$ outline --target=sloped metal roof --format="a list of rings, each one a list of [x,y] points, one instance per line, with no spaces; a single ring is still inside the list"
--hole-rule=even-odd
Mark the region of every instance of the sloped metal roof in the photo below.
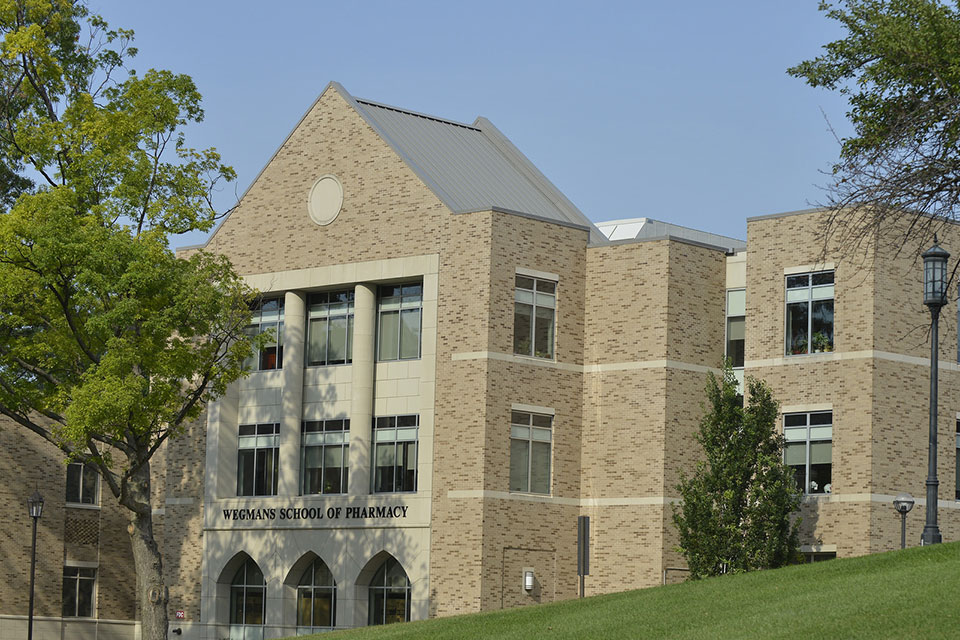
[[[606,239],[586,216],[581,212],[522,154],[486,118],[479,118],[471,125],[446,120],[350,96],[341,85],[333,83],[337,90],[422,179],[453,212],[460,213],[483,210],[498,209],[590,230],[590,243],[606,243]]]
[[[730,252],[746,249],[746,242],[734,238],[697,230],[648,218],[635,218],[596,223],[597,228],[611,241],[638,240],[668,236],[687,240],[723,249]]]

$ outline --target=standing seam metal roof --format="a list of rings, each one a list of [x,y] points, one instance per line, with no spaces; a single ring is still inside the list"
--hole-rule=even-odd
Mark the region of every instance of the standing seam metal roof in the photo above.
[[[478,118],[474,125],[454,122],[350,96],[340,85],[333,85],[398,153],[451,210],[458,213],[498,208],[589,229],[591,243],[605,243],[606,239],[586,216],[581,212],[551,183],[486,119]]]

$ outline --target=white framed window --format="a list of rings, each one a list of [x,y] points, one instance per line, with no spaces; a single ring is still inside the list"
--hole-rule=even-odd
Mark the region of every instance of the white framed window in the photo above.
[[[834,270],[786,275],[786,310],[785,351],[786,355],[803,355],[813,353],[834,351]]]
[[[316,558],[304,572],[299,580],[297,590],[297,617],[298,635],[309,634],[331,629],[336,626],[336,584],[331,572],[325,563],[320,558]]]
[[[725,355],[733,368],[743,368],[745,359],[745,289],[732,289],[726,291],[726,342]]]
[[[308,327],[307,366],[315,366],[345,364],[352,362],[352,340],[354,317],[354,290],[313,293],[308,296]]]
[[[832,411],[784,414],[784,460],[794,471],[798,487],[804,494],[828,494],[832,492]]]
[[[400,416],[376,417],[374,421],[374,473],[373,493],[392,492],[415,492],[417,488],[417,456],[419,415],[402,415]]]
[[[278,477],[279,437],[279,423],[240,425],[238,443],[237,496],[276,496]]]
[[[97,569],[94,567],[66,565],[63,570],[62,601],[62,617],[94,617],[95,590]]]
[[[378,289],[378,314],[377,357],[378,361],[388,361],[420,358],[422,309],[422,283],[411,283],[399,285],[381,285]]]
[[[238,570],[231,581],[230,594],[230,625],[263,625],[265,616],[265,593],[266,587],[263,575],[257,564],[251,558],[247,558],[244,563]]]
[[[514,410],[511,414],[510,441],[510,491],[543,494],[551,494],[551,460],[553,416]]]
[[[550,359],[554,357],[557,281],[517,274],[515,281],[514,354]]]
[[[344,494],[348,492],[350,419],[332,419],[321,421],[307,421],[302,423],[301,445],[302,449],[302,466],[301,491],[303,495],[324,494]]]
[[[409,621],[411,608],[411,584],[405,571],[398,561],[390,557],[379,567],[371,581],[369,588],[368,624],[372,626]]]
[[[259,350],[255,350],[244,364],[245,369],[256,371],[281,369],[283,356],[284,298],[263,298],[253,305],[253,312],[250,324],[244,329],[247,334],[253,336],[269,331],[273,332],[273,339]]]
[[[99,475],[94,466],[81,463],[70,463],[67,467],[66,490],[66,504],[99,505]]]

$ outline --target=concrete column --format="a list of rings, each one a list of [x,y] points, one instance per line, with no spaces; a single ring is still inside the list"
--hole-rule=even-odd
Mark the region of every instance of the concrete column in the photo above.
[[[300,437],[302,410],[305,337],[305,293],[290,291],[285,294],[284,305],[284,319],[281,405],[282,409],[282,419],[280,429],[278,488],[277,494],[281,496],[294,496],[299,494],[300,444]]]
[[[366,495],[370,493],[371,466],[371,441],[374,398],[375,362],[376,286],[358,283],[355,287],[352,365],[349,464],[349,495]]]

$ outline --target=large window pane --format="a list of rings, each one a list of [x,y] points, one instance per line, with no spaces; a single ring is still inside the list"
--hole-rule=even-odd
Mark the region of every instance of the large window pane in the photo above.
[[[787,277],[785,347],[787,355],[799,355],[834,351],[834,271],[827,271]]]
[[[532,334],[533,326],[533,305],[515,302],[515,323],[514,346],[514,353],[522,355],[533,355],[533,338]]]
[[[382,361],[395,360],[399,358],[399,311],[385,312],[380,314],[379,348],[378,359]]]
[[[254,496],[254,490],[255,449],[243,449],[238,452],[237,483],[237,496]]]
[[[511,412],[510,444],[510,465],[509,490],[514,491],[550,494],[551,466],[552,416],[518,411]]]
[[[347,348],[346,350],[347,334],[347,318],[344,316],[330,318],[329,329],[328,356],[327,364],[342,364],[346,362]]]
[[[787,304],[787,336],[788,344],[787,349],[789,354],[804,354],[808,353],[808,343],[807,339],[808,327],[808,303]]]
[[[529,490],[528,483],[529,461],[529,442],[524,440],[511,439],[510,444],[510,491],[526,492]]]
[[[534,493],[550,494],[550,463],[551,447],[550,443],[538,442],[531,442],[531,466],[530,491]]]
[[[403,310],[401,314],[400,339],[400,350],[399,357],[403,359],[419,358],[420,338],[420,327],[421,313],[420,309],[414,309],[412,310]]]
[[[320,318],[310,320],[309,333],[308,358],[308,363],[312,365],[325,364],[327,357],[327,318]]]
[[[394,491],[394,478],[396,457],[395,452],[396,444],[391,442],[386,444],[378,444],[376,447],[376,478],[375,491],[380,492],[389,492]]]
[[[539,306],[536,309],[536,317],[534,337],[534,355],[538,357],[547,358],[553,358],[554,330],[554,319],[555,313],[553,309]]]
[[[732,367],[744,367],[745,325],[745,317],[731,317],[727,319],[727,357],[730,359]]]
[[[553,358],[554,352],[555,335],[556,282],[532,277],[517,275],[515,281],[514,350],[515,354],[547,358]]]

